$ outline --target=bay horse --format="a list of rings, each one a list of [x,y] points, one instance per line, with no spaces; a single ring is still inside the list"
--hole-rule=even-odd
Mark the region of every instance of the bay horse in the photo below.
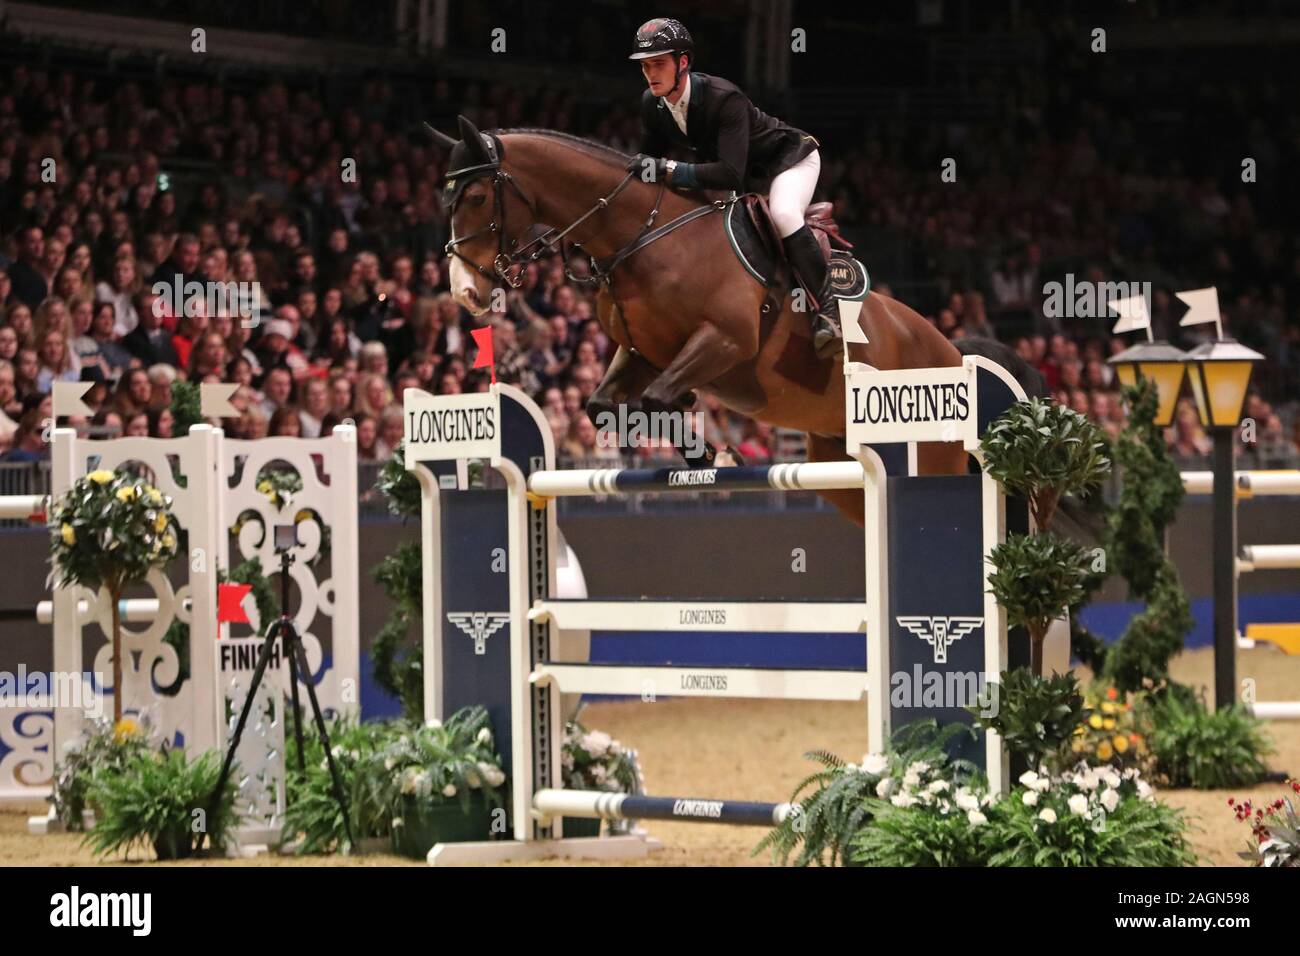
[[[739,414],[808,434],[808,460],[845,461],[845,386],[839,358],[820,359],[813,348],[808,312],[796,312],[788,285],[763,315],[769,290],[744,267],[731,248],[714,195],[666,188],[628,171],[629,156],[616,149],[567,134],[537,129],[498,130],[485,137],[462,115],[459,141],[433,130],[439,145],[451,151],[443,198],[449,212],[452,297],[475,316],[489,310],[494,286],[521,284],[523,265],[558,247],[567,262],[566,239],[593,260],[593,272],[600,280],[596,316],[617,349],[602,382],[587,402],[589,416],[622,403],[648,411],[684,410],[702,390]],[[866,296],[859,320],[869,345],[851,344],[849,358],[885,370],[960,365],[960,351],[924,317],[902,303],[873,291]],[[919,444],[917,462],[920,474],[961,474],[967,471],[967,456],[958,443]],[[862,525],[864,505],[860,491],[819,491],[850,520]]]

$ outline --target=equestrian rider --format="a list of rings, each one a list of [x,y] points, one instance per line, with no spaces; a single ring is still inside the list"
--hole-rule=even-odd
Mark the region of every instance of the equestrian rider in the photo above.
[[[693,39],[678,20],[662,18],[648,21],[637,30],[631,60],[639,60],[649,88],[642,96],[641,111],[643,134],[640,153],[629,165],[629,170],[653,159],[656,173],[674,187],[768,193],[769,209],[796,277],[815,305],[812,323],[814,345],[819,355],[831,357],[842,349],[838,319],[828,277],[827,262],[803,215],[815,191],[820,169],[819,144],[814,137],[758,110],[737,86],[723,78],[688,69],[693,61]],[[680,163],[662,158],[672,147],[691,149],[698,162]]]

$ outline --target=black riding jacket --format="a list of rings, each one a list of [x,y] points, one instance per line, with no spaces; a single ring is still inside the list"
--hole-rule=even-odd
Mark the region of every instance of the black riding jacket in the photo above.
[[[684,160],[693,164],[694,185],[707,189],[766,193],[773,177],[799,162],[820,146],[816,138],[758,110],[741,90],[727,79],[690,71],[690,98],[686,117],[687,134],[683,134],[662,99],[645,90],[641,105],[643,135],[640,152],[655,157],[685,151]]]

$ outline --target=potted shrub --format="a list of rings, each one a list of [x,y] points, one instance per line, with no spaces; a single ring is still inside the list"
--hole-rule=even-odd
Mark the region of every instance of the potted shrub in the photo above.
[[[112,623],[113,723],[122,719],[123,701],[120,600],[127,587],[143,581],[153,569],[162,567],[177,554],[178,537],[170,497],[125,471],[96,470],[79,479],[51,508],[51,573],[46,583],[62,588],[76,585],[105,590],[110,606]]]
[[[433,721],[411,728],[389,743],[381,753],[383,773],[380,789],[392,816],[392,848],[402,855],[420,859],[438,842],[461,842],[487,839],[494,831],[494,812],[504,806],[501,788],[505,780],[485,709],[473,706],[457,712],[444,723]]]

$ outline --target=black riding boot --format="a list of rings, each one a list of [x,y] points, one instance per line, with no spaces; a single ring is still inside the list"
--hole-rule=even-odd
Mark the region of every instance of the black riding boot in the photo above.
[[[813,312],[811,323],[815,350],[820,357],[829,358],[841,352],[843,348],[837,301],[830,288],[828,264],[809,226],[805,225],[783,240],[784,248],[799,283],[813,301],[810,305]]]

